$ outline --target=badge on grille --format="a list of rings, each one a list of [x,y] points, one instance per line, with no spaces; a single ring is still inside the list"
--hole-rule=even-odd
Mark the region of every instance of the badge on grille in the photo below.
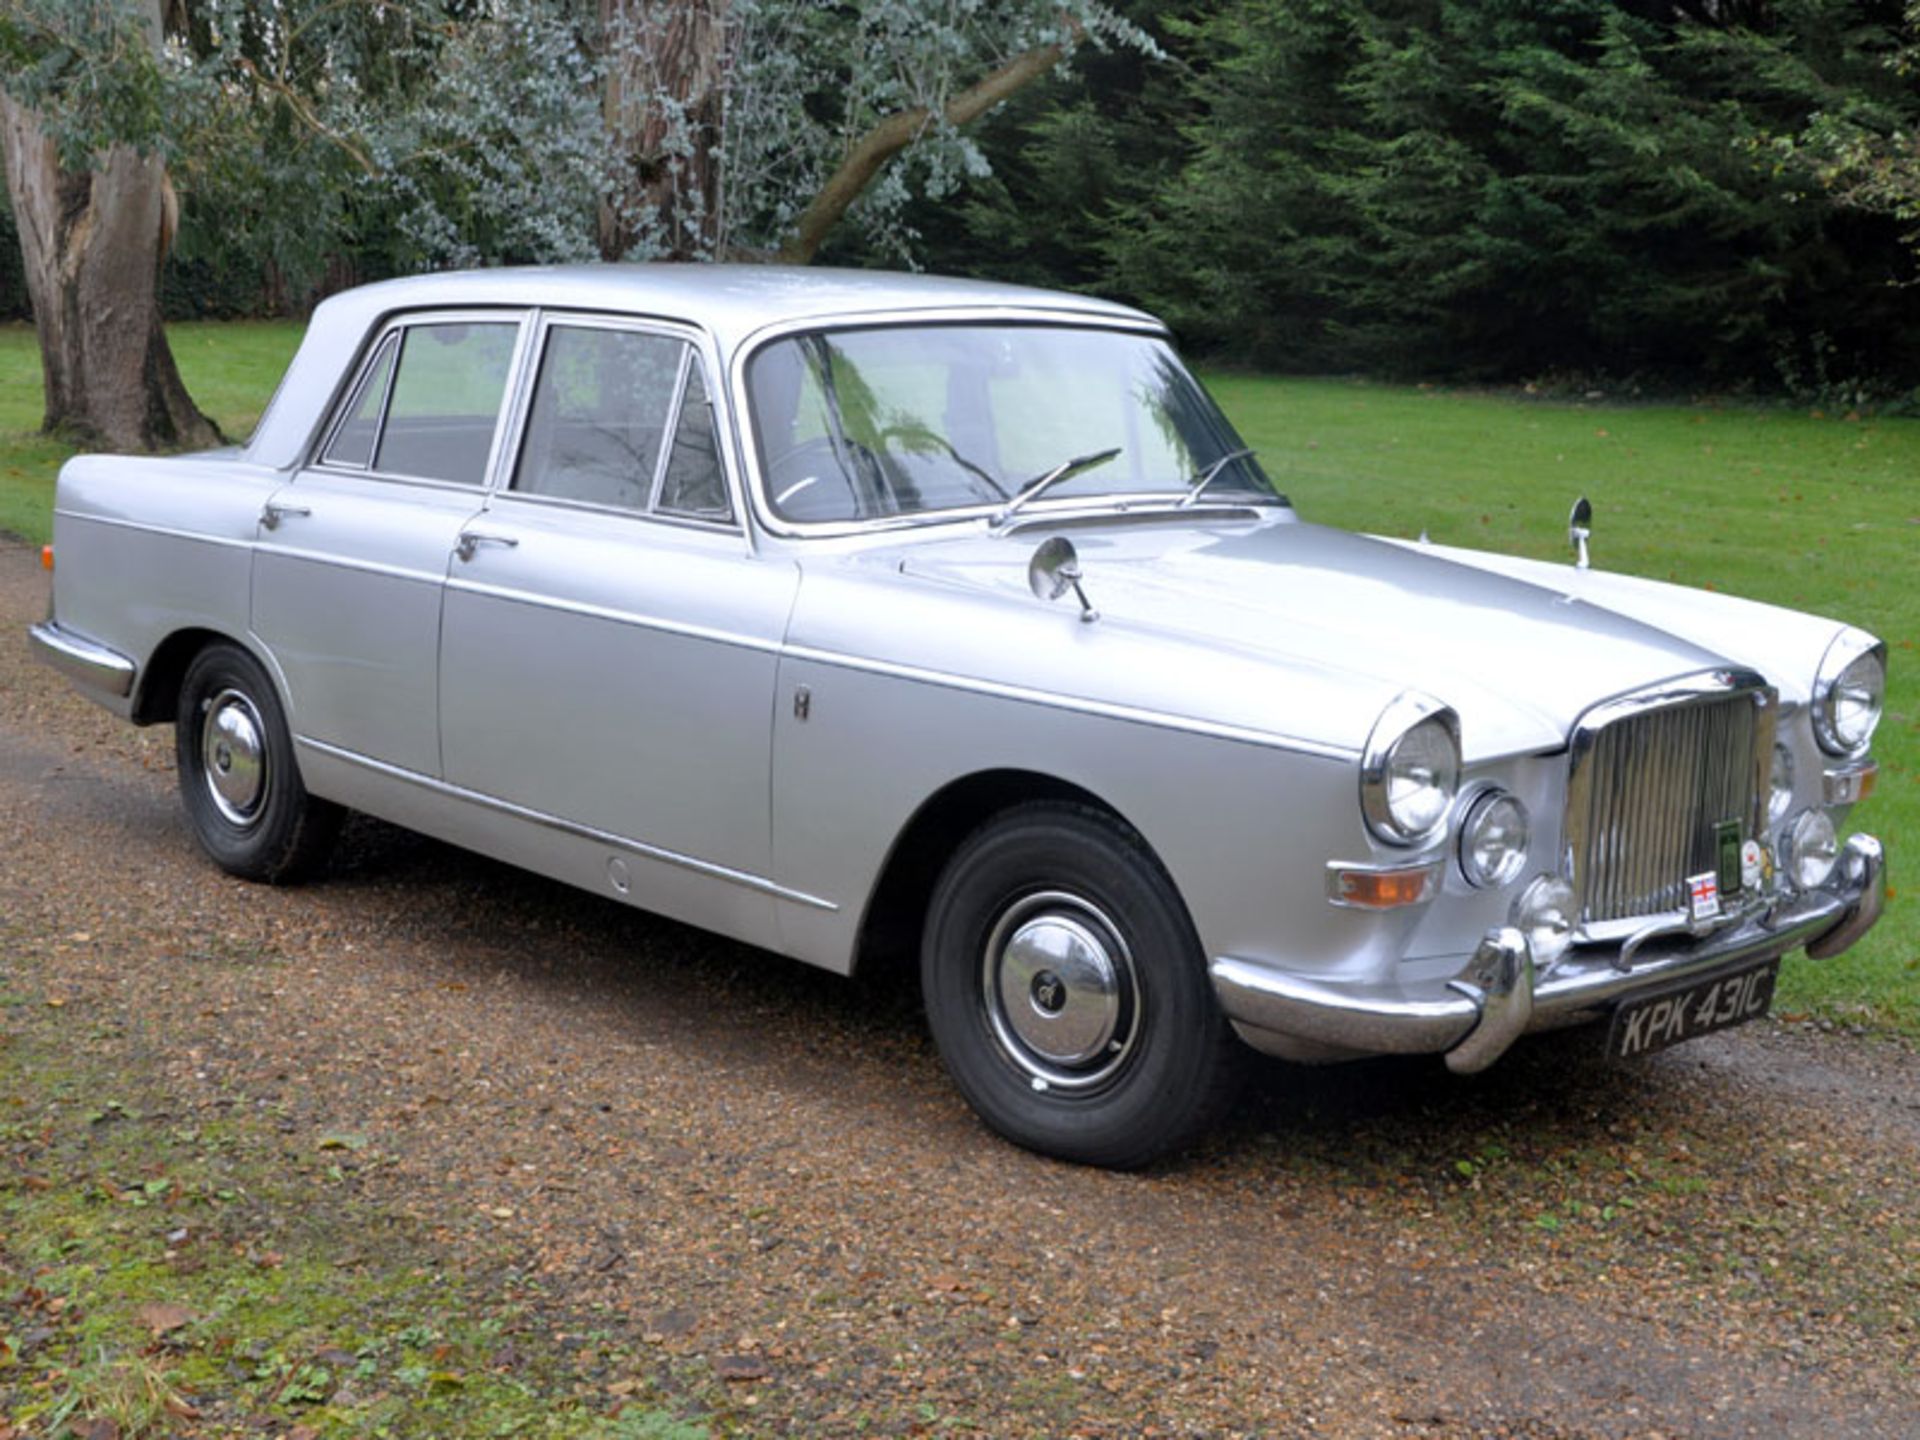
[[[1716,847],[1716,874],[1719,892],[1730,895],[1739,894],[1743,885],[1743,864],[1742,827],[1737,819],[1718,822],[1714,828]]]
[[[1717,875],[1713,872],[1706,872],[1689,878],[1688,883],[1692,919],[1697,922],[1718,918],[1721,914],[1720,891]]]

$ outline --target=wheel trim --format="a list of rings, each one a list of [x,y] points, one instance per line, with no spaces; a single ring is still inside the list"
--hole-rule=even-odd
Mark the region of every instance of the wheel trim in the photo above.
[[[1141,1019],[1140,991],[1132,956],[1117,926],[1096,904],[1069,891],[1045,891],[1018,898],[1002,911],[990,931],[983,953],[980,992],[986,1021],[1000,1054],[1037,1090],[1092,1091],[1110,1082],[1125,1068],[1134,1050]]]
[[[245,830],[258,822],[264,808],[270,780],[266,749],[266,726],[252,700],[239,690],[225,688],[204,704],[201,731],[201,768],[206,794],[217,811],[228,823]]]

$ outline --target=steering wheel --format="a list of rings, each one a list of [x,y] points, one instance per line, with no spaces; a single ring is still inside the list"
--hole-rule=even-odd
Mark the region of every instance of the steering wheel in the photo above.
[[[848,459],[865,475],[850,475],[840,459],[840,452],[828,436],[814,436],[798,442],[767,461],[765,469],[766,488],[775,508],[790,518],[804,522],[856,519],[884,512],[881,505],[865,501],[862,490],[869,490],[876,498],[890,495],[880,463],[869,449],[851,440],[844,443]]]

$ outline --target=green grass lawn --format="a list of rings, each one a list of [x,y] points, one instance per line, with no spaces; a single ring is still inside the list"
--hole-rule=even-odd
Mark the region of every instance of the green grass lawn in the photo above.
[[[194,323],[169,326],[169,337],[180,371],[193,397],[230,438],[243,439],[251,431],[295,349],[303,326],[284,322]],[[0,324],[0,529],[41,542],[48,538],[52,477],[74,448],[38,435],[44,411],[36,339],[30,326]]]
[[[1605,567],[1751,596],[1843,618],[1883,636],[1891,648],[1891,694],[1877,749],[1884,765],[1879,792],[1856,817],[1890,844],[1894,904],[1874,936],[1837,962],[1789,967],[1781,1007],[1920,1033],[1920,957],[1920,841],[1920,728],[1920,574],[1920,423],[1713,404],[1623,406],[1535,401],[1523,397],[1355,382],[1215,374],[1208,381],[1222,404],[1306,518],[1364,530],[1552,558],[1565,557],[1565,514],[1581,493],[1596,506],[1594,562]],[[190,390],[230,435],[250,430],[298,340],[297,324],[203,324],[173,326],[175,354]],[[46,537],[53,473],[68,450],[33,433],[41,413],[36,350],[30,329],[0,326],[0,527],[38,540]]]

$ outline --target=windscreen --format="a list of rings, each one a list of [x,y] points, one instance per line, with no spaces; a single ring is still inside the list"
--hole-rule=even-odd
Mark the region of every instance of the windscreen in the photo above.
[[[1062,326],[997,324],[896,326],[819,331],[782,338],[757,351],[747,369],[755,438],[769,503],[779,516],[793,522],[842,522],[1004,505],[1059,467],[1068,467],[1045,496],[1052,498],[1180,496],[1215,468],[1204,498],[1276,501],[1275,491],[1250,457],[1230,458],[1243,444],[1164,341],[1149,335]]]

